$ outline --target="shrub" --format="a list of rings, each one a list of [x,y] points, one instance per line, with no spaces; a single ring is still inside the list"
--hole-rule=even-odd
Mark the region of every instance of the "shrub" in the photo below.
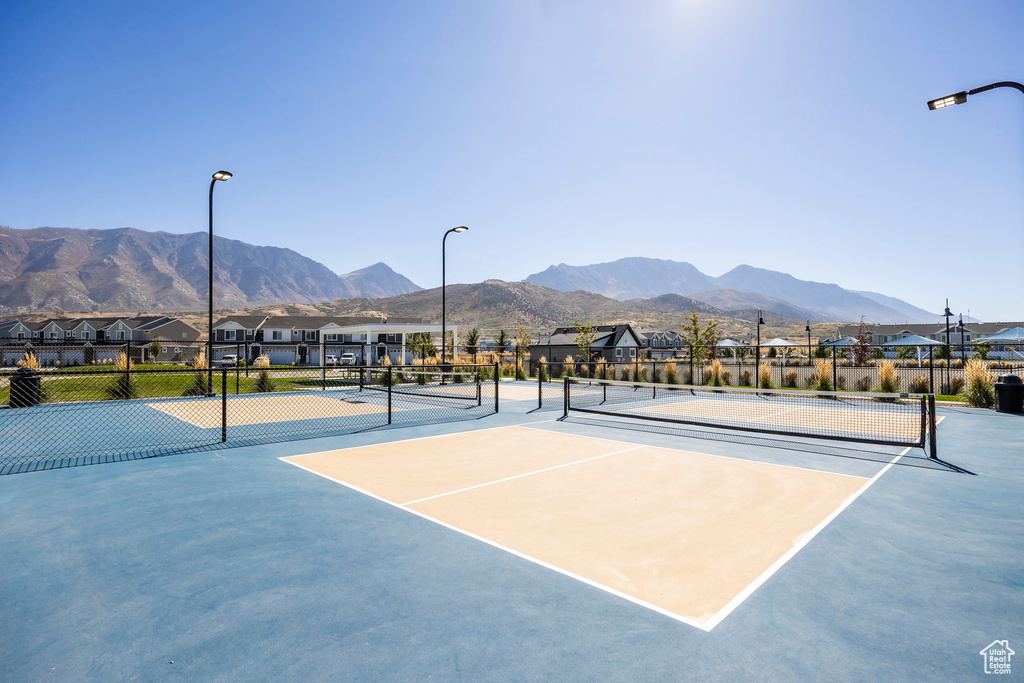
[[[545,356],[541,356],[539,360],[538,371],[538,378],[540,382],[547,382],[547,371],[545,365],[547,361]]]
[[[927,377],[923,375],[918,375],[908,384],[908,391],[911,393],[923,394],[928,392],[929,388],[929,382]]]
[[[627,363],[622,366],[621,379],[623,381],[630,381],[630,367]]]
[[[731,381],[731,372],[728,370],[722,370],[722,380],[724,385],[730,385]]]
[[[872,390],[873,383],[871,376],[864,376],[856,382],[856,390],[858,391],[867,392]]]
[[[769,389],[773,388],[772,376],[771,369],[767,362],[762,362],[759,371],[759,387],[763,389]]]
[[[898,393],[900,381],[896,371],[896,364],[892,361],[888,360],[884,360],[878,363],[876,370],[877,370],[879,381],[879,391],[882,393]]]
[[[641,382],[647,382],[647,370],[645,366],[641,363],[636,366],[634,374],[634,381]]]
[[[576,376],[575,367],[575,360],[571,355],[567,355],[564,360],[563,367],[563,372],[565,377],[572,377]]]
[[[792,370],[785,373],[784,383],[784,387],[791,388],[797,388],[798,373]]]
[[[966,382],[963,377],[957,376],[952,377],[949,384],[942,384],[940,388],[940,393],[946,395],[956,395],[960,394]]]
[[[661,374],[658,367],[656,363],[652,365],[652,377],[651,381],[655,383],[661,382]]]
[[[274,383],[271,378],[269,370],[270,366],[270,361],[268,355],[261,355],[256,360],[254,365],[258,370],[257,380],[255,386],[255,392],[270,392],[274,390]]]
[[[995,377],[989,370],[985,361],[980,359],[969,359],[966,364],[965,369],[966,383],[961,392],[969,404],[974,407],[987,408],[991,407],[995,404],[994,383]]]
[[[740,375],[739,382],[740,386],[752,386],[752,378],[750,369],[744,369]]]
[[[517,380],[527,380],[528,376],[522,364],[516,366],[515,376]]]
[[[837,389],[839,391],[844,391],[846,388],[846,377],[842,375],[838,375],[836,379]]]

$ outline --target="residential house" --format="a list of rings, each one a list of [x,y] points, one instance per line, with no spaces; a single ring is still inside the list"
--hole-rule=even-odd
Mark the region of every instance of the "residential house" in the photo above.
[[[620,362],[630,362],[638,357],[638,352],[642,347],[642,340],[635,330],[628,324],[612,325],[595,327],[595,338],[589,348],[593,361]],[[565,360],[566,356],[570,356],[579,361],[580,349],[576,341],[578,334],[574,327],[558,327],[545,338],[542,334],[537,343],[530,346],[530,362],[538,362],[542,356],[549,362],[560,362]]]
[[[945,320],[936,323],[889,325],[865,324],[864,328],[872,345],[885,345],[915,335],[935,340],[943,344],[947,343],[947,331]],[[997,322],[987,323],[975,322],[965,323],[962,332],[957,328],[956,321],[950,321],[948,343],[954,347],[965,347],[969,353],[976,339],[1017,327],[1024,327],[1024,322]],[[997,345],[993,350],[993,357],[1021,357],[1021,349],[1011,345]],[[855,337],[860,333],[861,325],[842,325],[837,327],[837,339],[847,336]]]

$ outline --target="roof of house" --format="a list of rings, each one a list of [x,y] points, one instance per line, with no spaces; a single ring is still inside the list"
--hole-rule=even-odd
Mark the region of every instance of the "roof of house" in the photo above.
[[[596,335],[590,347],[608,348],[617,346],[624,335],[631,334],[639,345],[641,339],[628,323],[619,325],[597,326],[593,328]],[[546,341],[542,335],[538,343],[530,346],[575,346],[578,333],[574,327],[559,327],[552,332]]]

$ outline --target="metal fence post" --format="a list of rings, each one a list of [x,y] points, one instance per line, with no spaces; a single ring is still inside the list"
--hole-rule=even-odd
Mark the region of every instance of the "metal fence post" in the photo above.
[[[929,393],[933,394],[935,393],[934,384],[934,369],[933,346],[929,346]]]
[[[130,341],[126,343],[126,348],[125,355],[126,353],[125,374],[125,394],[124,398],[130,398],[131,375],[130,370],[131,370]]]
[[[543,406],[543,384],[544,364],[539,362],[538,363],[537,379],[538,385],[538,409],[541,409]]]
[[[388,365],[387,368],[387,384],[388,388],[387,392],[388,402],[388,425],[392,425],[392,401],[393,391],[392,393],[393,381],[392,366]]]
[[[497,361],[495,364],[495,371],[494,375],[495,379],[495,413],[499,413],[499,384],[500,380],[499,373],[499,364]]]
[[[694,385],[698,384],[694,375],[694,366],[693,347],[693,343],[688,344],[689,350],[690,379],[689,384]]]
[[[837,348],[834,346],[832,347],[833,365],[832,369],[833,373],[833,380],[832,387],[833,391],[838,391],[837,378]]]
[[[226,385],[227,372],[226,367],[222,369],[221,407],[222,411],[222,437],[221,441],[222,443],[227,441],[227,383]]]
[[[563,418],[568,418],[569,398],[569,377],[565,376],[563,379]]]
[[[929,433],[929,444],[930,448],[929,457],[932,459],[937,459],[936,423],[937,421],[935,413],[936,408],[935,395],[930,393],[928,397]]]

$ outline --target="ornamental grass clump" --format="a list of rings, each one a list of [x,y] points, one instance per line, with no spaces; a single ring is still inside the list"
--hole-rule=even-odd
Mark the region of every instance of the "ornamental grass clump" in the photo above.
[[[545,364],[547,363],[546,356],[541,356],[539,360],[538,371],[538,378],[539,382],[546,382],[548,378]]]
[[[911,393],[921,394],[928,393],[929,385],[928,377],[923,375],[919,375],[910,382],[907,390]]]
[[[211,388],[207,371],[209,366],[204,351],[200,351],[192,361],[192,365],[195,370],[192,376],[192,380],[190,384],[184,392],[184,396],[205,396],[211,394]]]
[[[276,386],[270,376],[270,360],[268,356],[264,354],[257,358],[254,365],[258,371],[257,380],[255,384],[255,392],[272,392]]]
[[[41,369],[41,365],[37,357],[32,352],[28,352],[22,360],[17,361],[17,366],[20,367],[33,370],[37,370]]]
[[[721,362],[717,359],[713,359],[710,365],[705,370],[705,376],[706,384],[713,386],[719,387],[723,386],[722,373],[722,367]]]
[[[834,389],[832,382],[833,362],[831,359],[826,359],[818,358],[815,364],[816,369],[813,377],[812,388],[819,391],[833,391]]]
[[[879,392],[887,394],[897,393],[899,390],[899,379],[894,362],[890,360],[884,360],[879,362],[876,368],[879,380]]]
[[[135,365],[127,356],[124,352],[120,352],[115,361],[115,369],[124,374],[120,374],[107,386],[106,393],[107,398],[114,400],[124,400],[136,398],[138,394],[137,385],[135,379],[131,376],[130,371]]]
[[[759,370],[759,387],[763,389],[770,389],[774,387],[772,379],[772,373],[770,365],[766,362],[762,360]]]
[[[567,355],[564,360],[563,365],[563,376],[568,377],[576,377],[575,366],[575,361],[571,355]]]
[[[971,359],[966,362],[964,372],[967,382],[960,393],[972,407],[989,408],[995,404],[994,383],[995,377],[989,370],[988,365],[983,359]]]
[[[630,381],[630,365],[624,364],[622,368],[621,375],[621,381]]]
[[[677,365],[673,362],[669,362],[665,364],[664,372],[665,370],[665,383],[670,384],[678,384]]]

